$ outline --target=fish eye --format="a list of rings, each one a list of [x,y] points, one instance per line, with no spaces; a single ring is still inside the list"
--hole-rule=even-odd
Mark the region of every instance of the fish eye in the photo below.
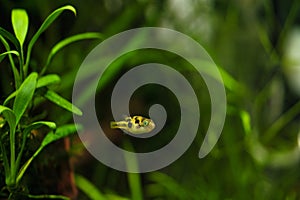
[[[146,126],[150,123],[148,122],[150,121],[146,120],[144,122],[143,120],[143,125]]]

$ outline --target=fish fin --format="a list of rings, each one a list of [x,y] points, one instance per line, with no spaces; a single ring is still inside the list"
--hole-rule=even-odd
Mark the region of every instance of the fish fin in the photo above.
[[[127,123],[123,121],[117,122],[112,121],[111,123],[110,121],[110,126],[112,129],[121,128],[127,127]]]
[[[113,128],[118,128],[117,122],[110,122],[110,128],[115,129]]]

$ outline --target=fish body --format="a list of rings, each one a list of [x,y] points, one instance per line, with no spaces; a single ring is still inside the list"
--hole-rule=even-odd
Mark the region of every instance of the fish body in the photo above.
[[[124,121],[111,122],[109,126],[113,129],[121,129],[125,131],[126,132],[134,134],[142,134],[151,132],[155,127],[155,122],[154,124],[153,120],[140,116],[135,116],[131,117],[126,117]]]

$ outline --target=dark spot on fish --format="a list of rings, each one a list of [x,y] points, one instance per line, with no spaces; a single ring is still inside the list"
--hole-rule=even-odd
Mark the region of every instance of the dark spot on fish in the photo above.
[[[127,126],[129,127],[127,128],[131,128],[132,127],[132,123],[130,121]]]
[[[139,119],[135,119],[135,124],[139,124],[140,122],[140,120]]]

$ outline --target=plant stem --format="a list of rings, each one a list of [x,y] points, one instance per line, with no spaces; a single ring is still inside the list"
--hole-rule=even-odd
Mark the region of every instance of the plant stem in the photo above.
[[[0,148],[2,153],[3,161],[5,176],[7,180],[6,179],[6,183],[10,178],[10,174],[9,163],[6,152],[5,148],[1,140],[0,143]]]
[[[11,130],[13,131],[10,131],[10,168],[11,166],[10,171],[10,179],[9,186],[11,186],[15,184],[16,173],[15,158],[15,130]]]
[[[38,149],[28,161],[27,159],[27,161],[22,167],[20,170],[16,179],[16,183],[20,183],[19,182],[23,176],[26,170],[29,166],[34,158],[38,155],[43,148],[43,146],[40,146]]]

